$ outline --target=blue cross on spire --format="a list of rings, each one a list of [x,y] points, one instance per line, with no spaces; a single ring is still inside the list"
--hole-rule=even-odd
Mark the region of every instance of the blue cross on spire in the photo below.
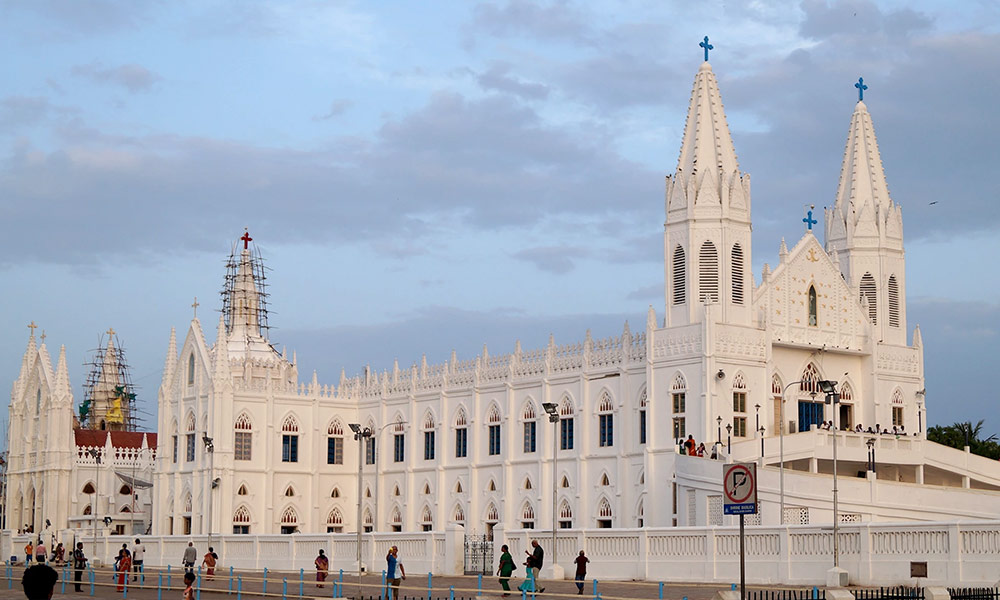
[[[811,231],[814,224],[816,224],[819,222],[813,218],[813,210],[814,206],[810,204],[810,208],[807,212],[807,216],[801,220],[807,225],[808,230]]]
[[[714,49],[714,46],[709,43],[709,37],[705,36],[703,41],[698,45],[704,49],[704,60],[707,62],[709,59],[709,50]]]
[[[854,85],[858,90],[859,98],[859,102],[863,100],[863,95],[864,91],[868,89],[868,86],[863,83],[863,77],[859,77],[858,82]]]

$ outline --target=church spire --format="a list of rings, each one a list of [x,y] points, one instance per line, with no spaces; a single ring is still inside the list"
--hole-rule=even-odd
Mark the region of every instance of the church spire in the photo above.
[[[69,380],[69,375],[67,362],[65,345],[61,345],[56,372],[55,387],[53,395],[58,398],[66,398],[71,405],[72,392]]]
[[[177,353],[176,330],[172,326],[168,345],[168,349],[162,376],[162,383],[165,388],[172,380],[177,362]]]
[[[736,153],[726,119],[717,82],[710,64],[706,60],[701,66],[696,76],[691,96],[686,124],[678,162],[677,170],[688,174],[712,171],[716,173],[729,174],[739,169]]]

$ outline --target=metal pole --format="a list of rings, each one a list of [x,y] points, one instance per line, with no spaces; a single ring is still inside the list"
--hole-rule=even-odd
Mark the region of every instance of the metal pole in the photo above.
[[[558,452],[557,441],[559,429],[559,420],[557,415],[554,419],[550,417],[550,422],[554,423],[553,436],[553,464],[552,497],[552,563],[554,573],[557,562],[556,536],[557,502],[557,466]]]
[[[833,533],[834,568],[839,567],[839,545],[838,524],[839,526],[838,505],[837,464],[838,422],[838,409],[839,395],[835,392],[830,394],[833,408],[833,420],[834,424],[833,431]]]
[[[357,558],[358,574],[359,596],[363,594],[362,579],[361,557],[362,531],[362,508],[363,462],[362,464],[364,450],[363,446],[364,442],[364,438],[360,431],[354,435],[359,442],[358,467],[358,490],[357,494],[358,498],[357,519]]]
[[[739,544],[740,548],[740,588],[741,600],[746,600],[745,581],[745,557],[744,536],[745,518],[743,514],[739,515],[740,540]]]
[[[785,427],[784,412],[785,396],[787,389],[793,385],[801,385],[802,381],[800,380],[788,384],[783,388],[779,405],[779,456],[780,454],[779,473],[780,505],[779,524],[784,524],[784,501],[785,497],[784,490],[784,463],[783,440],[783,434]]]

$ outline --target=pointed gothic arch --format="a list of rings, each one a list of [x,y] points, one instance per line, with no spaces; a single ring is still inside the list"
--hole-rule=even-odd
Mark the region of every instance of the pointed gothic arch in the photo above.
[[[338,486],[334,486],[331,491],[330,497],[333,498],[337,498],[341,497],[341,491],[340,491]]]
[[[464,492],[463,487],[460,479],[456,481],[455,489],[455,493],[460,494]]]
[[[392,507],[389,517],[390,525],[402,527],[402,515],[400,509],[398,505]]]
[[[560,487],[565,488],[569,488],[570,486],[569,480],[566,474],[565,476],[565,473],[562,477]]]
[[[434,414],[429,408],[425,413],[422,426],[423,430],[428,431],[434,429],[436,424]]]
[[[394,484],[392,495],[396,497],[400,496],[400,489],[398,484]]]
[[[801,394],[820,393],[819,382],[822,378],[818,369],[814,363],[810,362],[803,371],[800,380],[799,389]]]
[[[461,503],[456,503],[453,509],[452,514],[452,520],[457,523],[464,524],[465,520],[465,515],[464,510]]]
[[[485,517],[484,522],[488,523],[495,523],[499,522],[499,513],[497,508],[495,504],[491,501],[487,506],[485,513]]]
[[[192,411],[188,411],[185,421],[185,433],[194,433],[196,430],[196,422],[194,413]]]
[[[598,517],[603,518],[611,518],[613,515],[612,508],[610,503],[606,497],[601,497],[598,503]]]
[[[82,490],[82,494],[94,494],[96,490],[94,483],[92,481],[88,481],[84,486]]]
[[[572,508],[569,502],[565,498],[561,500],[559,508],[559,518],[562,520],[571,520],[573,517],[573,513]]]
[[[672,261],[673,305],[680,305],[685,303],[686,299],[686,256],[684,248],[680,244],[674,247]]]
[[[343,437],[344,435],[344,431],[342,422],[338,416],[335,416],[330,422],[328,426],[327,431],[328,436]]]
[[[493,478],[490,478],[487,487],[488,491],[496,491],[496,486],[495,482]]]
[[[605,470],[601,475],[600,480],[600,486],[605,486],[603,487],[609,486],[611,485],[610,480],[608,474]]]
[[[431,510],[428,505],[424,505],[421,514],[421,524],[424,531],[431,531],[433,528],[433,515]]]
[[[251,432],[254,429],[250,415],[245,411],[241,411],[235,420],[233,426],[235,431]]]
[[[232,521],[234,525],[249,525],[252,520],[251,513],[247,505],[240,505],[233,513]]]
[[[295,526],[299,524],[299,520],[297,512],[294,506],[289,505],[282,512],[280,521],[282,526]]]
[[[533,487],[530,476],[526,476],[522,487],[523,487],[524,490],[529,490],[533,489]]]
[[[501,412],[498,405],[494,401],[490,406],[487,412],[487,418],[486,420],[489,425],[496,425],[501,423],[502,419]]]
[[[343,526],[343,516],[341,511],[339,507],[335,507],[328,513],[327,522],[327,526]]]
[[[715,245],[712,241],[706,240],[701,246],[699,253],[699,300],[703,303],[717,303],[719,300],[719,261],[718,252]]]
[[[285,489],[283,495],[286,497],[292,497],[296,496],[294,488],[290,483]]]
[[[281,431],[284,433],[290,433],[297,434],[299,431],[299,424],[297,419],[294,414],[288,414],[282,422]]]
[[[464,406],[459,406],[455,414],[455,420],[454,418],[455,427],[466,427],[468,422],[467,419],[467,414]]]
[[[807,322],[808,326],[814,327],[818,327],[818,302],[816,289],[814,285],[810,283],[807,294],[807,307],[808,311]]]
[[[521,414],[524,421],[532,421],[537,419],[537,414],[535,404],[532,398],[529,396],[524,401]]]
[[[607,388],[603,388],[600,394],[597,409],[599,413],[603,412],[606,413],[614,411],[614,403],[610,392]]]
[[[569,395],[570,394],[564,394],[560,401],[559,412],[560,416],[567,417],[571,417],[575,415],[575,407],[573,401]]]

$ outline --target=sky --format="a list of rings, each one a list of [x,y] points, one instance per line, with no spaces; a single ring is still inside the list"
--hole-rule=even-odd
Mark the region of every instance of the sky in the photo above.
[[[297,353],[300,377],[328,383],[373,368],[477,355],[486,344],[492,354],[545,346],[551,333],[559,344],[619,334],[626,321],[640,330],[650,304],[663,315],[663,178],[675,170],[692,82],[703,57],[699,43],[706,34],[742,170],[753,176],[753,271],[758,284],[763,263],[776,264],[780,241],[801,238],[803,206],[833,204],[858,77],[863,76],[892,199],[903,206],[909,329],[920,324],[924,342],[929,423],[986,419],[986,433],[1000,432],[997,387],[986,374],[998,372],[1000,218],[996,102],[1000,94],[1000,5],[991,1],[648,1],[340,2],[0,0],[0,389],[12,388],[33,321],[43,330],[54,361],[65,344],[77,404],[89,361],[109,326],[117,332],[129,359],[147,426],[155,427],[156,398],[171,326],[184,338],[197,296],[199,317],[211,340],[217,323],[225,260],[246,227],[267,261],[273,344]]]

